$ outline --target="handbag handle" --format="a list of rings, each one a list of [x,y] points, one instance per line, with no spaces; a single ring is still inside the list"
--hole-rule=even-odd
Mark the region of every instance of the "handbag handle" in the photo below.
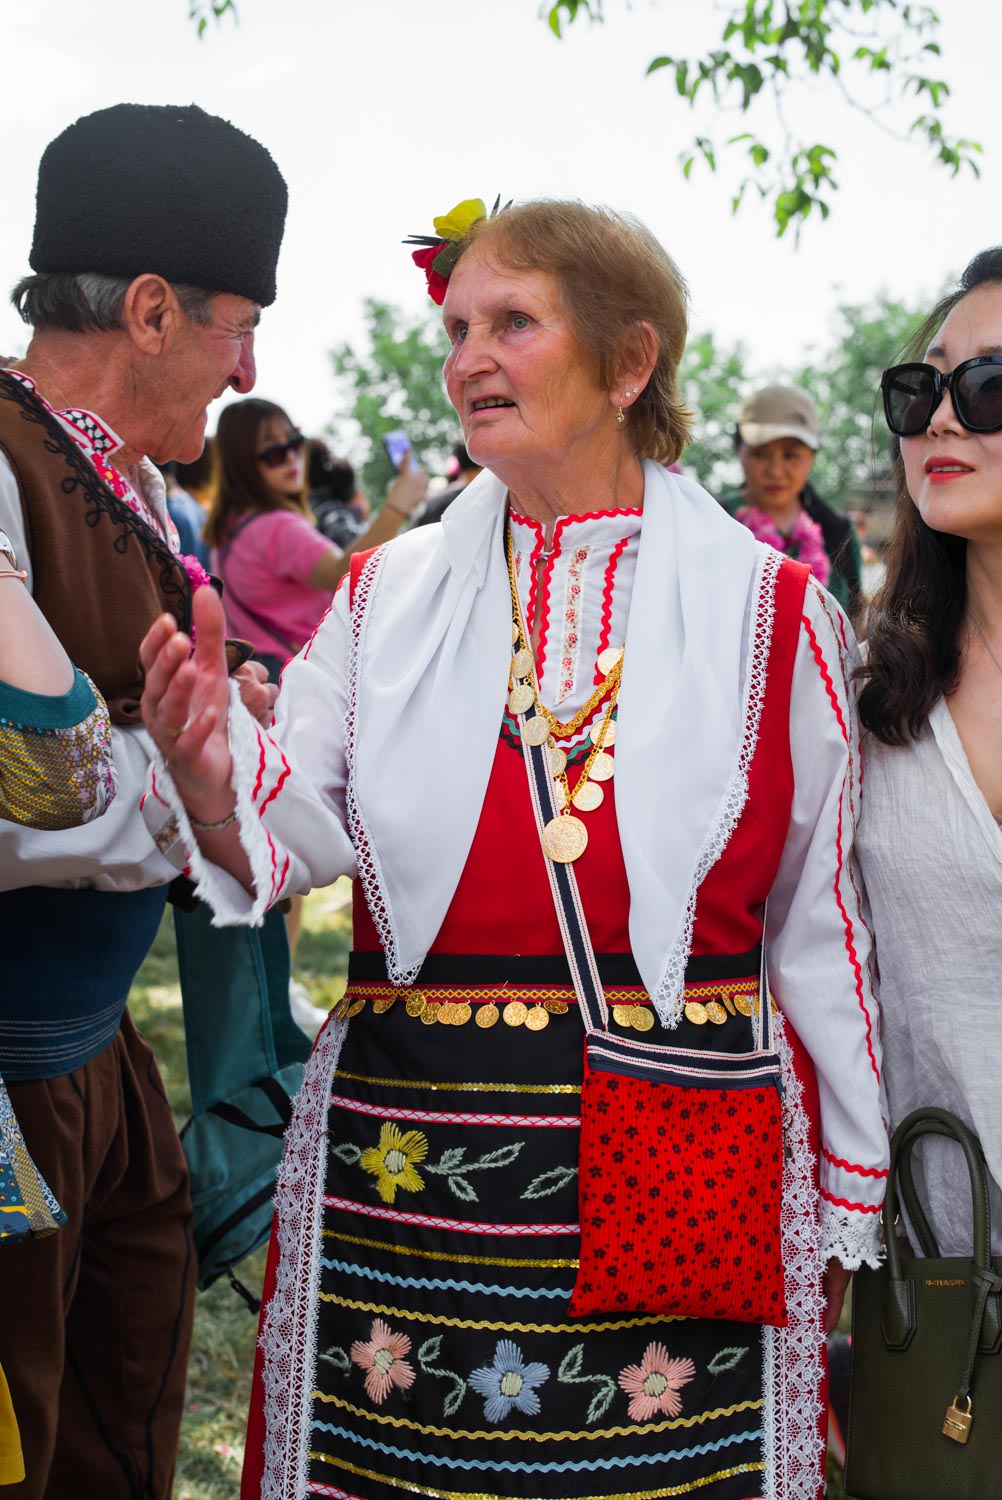
[[[953,1139],[964,1151],[971,1187],[974,1229],[972,1278],[978,1289],[962,1379],[958,1391],[959,1399],[968,1399],[978,1351],[995,1352],[1002,1338],[1002,1278],[993,1269],[991,1259],[991,1230],[986,1168],[981,1143],[965,1124],[945,1109],[929,1106],[912,1112],[897,1126],[891,1141],[888,1186],[882,1212],[888,1273],[883,1324],[884,1339],[890,1349],[905,1350],[916,1332],[917,1318],[914,1281],[903,1276],[900,1247],[894,1228],[898,1210],[898,1178],[900,1174],[903,1200],[927,1256],[938,1259],[938,1245],[916,1192],[911,1164],[912,1151],[923,1137],[933,1135]]]

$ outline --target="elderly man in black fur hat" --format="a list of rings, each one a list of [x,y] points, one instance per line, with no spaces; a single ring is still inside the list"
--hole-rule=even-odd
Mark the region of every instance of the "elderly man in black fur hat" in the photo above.
[[[262,307],[272,302],[287,199],[285,182],[265,148],[230,124],[195,107],[119,105],[77,120],[47,147],[40,165],[31,270],[12,298],[34,333],[25,359],[0,372],[0,534],[68,655],[96,681],[111,709],[120,794],[108,815],[82,828],[55,833],[0,827],[0,1066],[30,1150],[69,1218],[57,1235],[2,1250],[0,1354],[22,1430],[27,1476],[17,1495],[169,1500],[186,1374],[195,1281],[186,1167],[152,1054],[137,1035],[124,1007],[131,982],[157,931],[173,869],[146,832],[137,804],[152,752],[139,716],[139,642],[165,608],[189,629],[192,593],[205,577],[181,557],[156,464],[197,459],[203,446],[207,405],[230,387],[244,395],[254,386],[254,332]],[[254,713],[266,713],[272,700],[255,667],[244,667],[241,692]],[[0,587],[25,586],[12,575]]]

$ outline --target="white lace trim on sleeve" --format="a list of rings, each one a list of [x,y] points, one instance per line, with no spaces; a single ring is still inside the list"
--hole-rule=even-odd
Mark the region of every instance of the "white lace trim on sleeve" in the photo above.
[[[874,1268],[879,1266],[883,1258],[880,1213],[850,1209],[821,1198],[822,1238],[822,1254],[825,1262],[834,1257],[848,1270],[855,1270],[864,1264]]]

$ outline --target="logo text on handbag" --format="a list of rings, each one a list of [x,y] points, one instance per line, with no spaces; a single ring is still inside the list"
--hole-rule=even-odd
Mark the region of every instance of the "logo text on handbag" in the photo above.
[[[926,1287],[960,1287],[966,1285],[966,1280],[962,1278],[960,1279],[927,1279],[924,1283]]]

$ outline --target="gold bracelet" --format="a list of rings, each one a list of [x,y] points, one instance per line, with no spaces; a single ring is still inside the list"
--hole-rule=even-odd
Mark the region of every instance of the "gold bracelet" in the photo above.
[[[192,829],[199,832],[220,831],[227,829],[237,823],[239,816],[238,809],[234,808],[233,812],[225,818],[219,821],[206,823],[198,820],[189,814],[189,822]]]
[[[28,575],[26,570],[12,568],[10,569],[0,569],[0,578],[7,577],[12,577],[18,579],[26,584]]]

